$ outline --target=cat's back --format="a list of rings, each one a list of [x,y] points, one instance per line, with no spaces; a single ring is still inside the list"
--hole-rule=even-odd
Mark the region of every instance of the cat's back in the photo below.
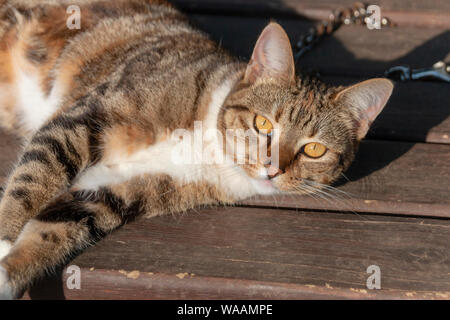
[[[189,105],[195,98],[209,74],[224,63],[233,62],[232,58],[218,48],[216,44],[189,24],[186,17],[166,1],[154,0],[125,0],[103,1],[95,0],[59,1],[47,0],[41,1],[18,0],[8,2],[0,8],[0,74],[4,75],[0,81],[0,89],[13,86],[18,97],[7,96],[9,104],[19,103],[21,90],[36,92],[35,96],[43,106],[35,121],[37,126],[60,106],[70,106],[100,85],[106,83],[116,91],[132,92],[137,96],[132,99],[141,102],[143,96],[148,101],[172,100],[176,105],[183,98],[182,104]]]
[[[52,85],[51,81],[54,74],[64,74],[65,79],[84,77],[83,82],[88,86],[101,78],[139,52],[158,52],[162,55],[174,57],[194,46],[198,52],[207,47],[207,38],[189,24],[185,16],[168,3],[160,0],[79,0],[75,1],[35,0],[17,0],[8,2],[1,9],[0,47],[5,54],[14,53],[17,57],[13,63],[18,64],[29,73],[34,71],[43,75],[47,80],[42,84],[48,92]]]

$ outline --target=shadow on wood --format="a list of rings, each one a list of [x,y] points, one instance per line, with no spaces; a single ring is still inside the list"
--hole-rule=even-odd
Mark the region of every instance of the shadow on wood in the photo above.
[[[36,282],[28,291],[28,295],[31,300],[65,300],[64,289],[64,284],[63,277],[62,273],[64,269],[60,267],[52,274],[44,277]]]

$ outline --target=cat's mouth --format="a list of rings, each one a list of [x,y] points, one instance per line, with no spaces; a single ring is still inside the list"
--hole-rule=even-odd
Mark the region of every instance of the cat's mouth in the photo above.
[[[267,171],[264,167],[258,171],[258,172],[257,176],[252,178],[251,179],[253,185],[259,194],[265,195],[269,195],[279,193],[280,191],[276,186],[275,181],[277,177],[270,179]]]

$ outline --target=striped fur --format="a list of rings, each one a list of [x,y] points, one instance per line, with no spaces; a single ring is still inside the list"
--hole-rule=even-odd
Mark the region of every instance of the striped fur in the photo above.
[[[186,17],[164,1],[129,0],[111,1],[91,0],[65,1],[0,1],[0,125],[25,138],[25,148],[6,186],[0,207],[0,297],[17,297],[38,277],[60,265],[122,225],[139,217],[186,211],[197,206],[232,203],[256,194],[301,193],[302,179],[329,184],[350,164],[359,141],[386,102],[392,89],[390,82],[380,79],[346,88],[331,88],[311,79],[295,77],[289,40],[279,25],[272,23],[265,29],[257,43],[251,62],[246,64],[228,54],[187,22]],[[283,134],[275,139],[280,151],[283,174],[272,180],[268,178],[264,163],[238,165],[232,161],[214,165],[202,163],[177,167],[169,161],[168,152],[184,142],[174,143],[168,138],[177,129],[194,130],[195,121],[202,121],[206,129],[243,129],[252,131],[258,141],[262,141],[252,126],[255,114],[265,114]],[[301,147],[310,140],[326,144],[328,151],[324,159],[313,160],[301,155]],[[66,27],[67,7],[75,3],[81,7],[81,30],[73,30]],[[216,137],[203,141],[212,158],[226,153]]]

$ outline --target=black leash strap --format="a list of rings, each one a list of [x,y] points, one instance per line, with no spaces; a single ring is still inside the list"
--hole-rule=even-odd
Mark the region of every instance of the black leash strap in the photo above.
[[[294,54],[296,61],[303,56],[329,35],[331,35],[343,25],[364,25],[368,26],[373,24],[373,12],[370,5],[365,4],[361,2],[355,2],[352,7],[333,11],[330,15],[328,19],[320,22],[314,27],[310,29],[306,35],[301,36],[299,40],[296,44]],[[385,76],[392,79],[401,81],[422,80],[428,80],[445,82],[450,83],[450,65],[443,62],[439,61],[430,68],[414,69],[408,66],[395,66],[389,69],[385,72]],[[380,28],[396,26],[386,17],[381,17],[379,23]]]

